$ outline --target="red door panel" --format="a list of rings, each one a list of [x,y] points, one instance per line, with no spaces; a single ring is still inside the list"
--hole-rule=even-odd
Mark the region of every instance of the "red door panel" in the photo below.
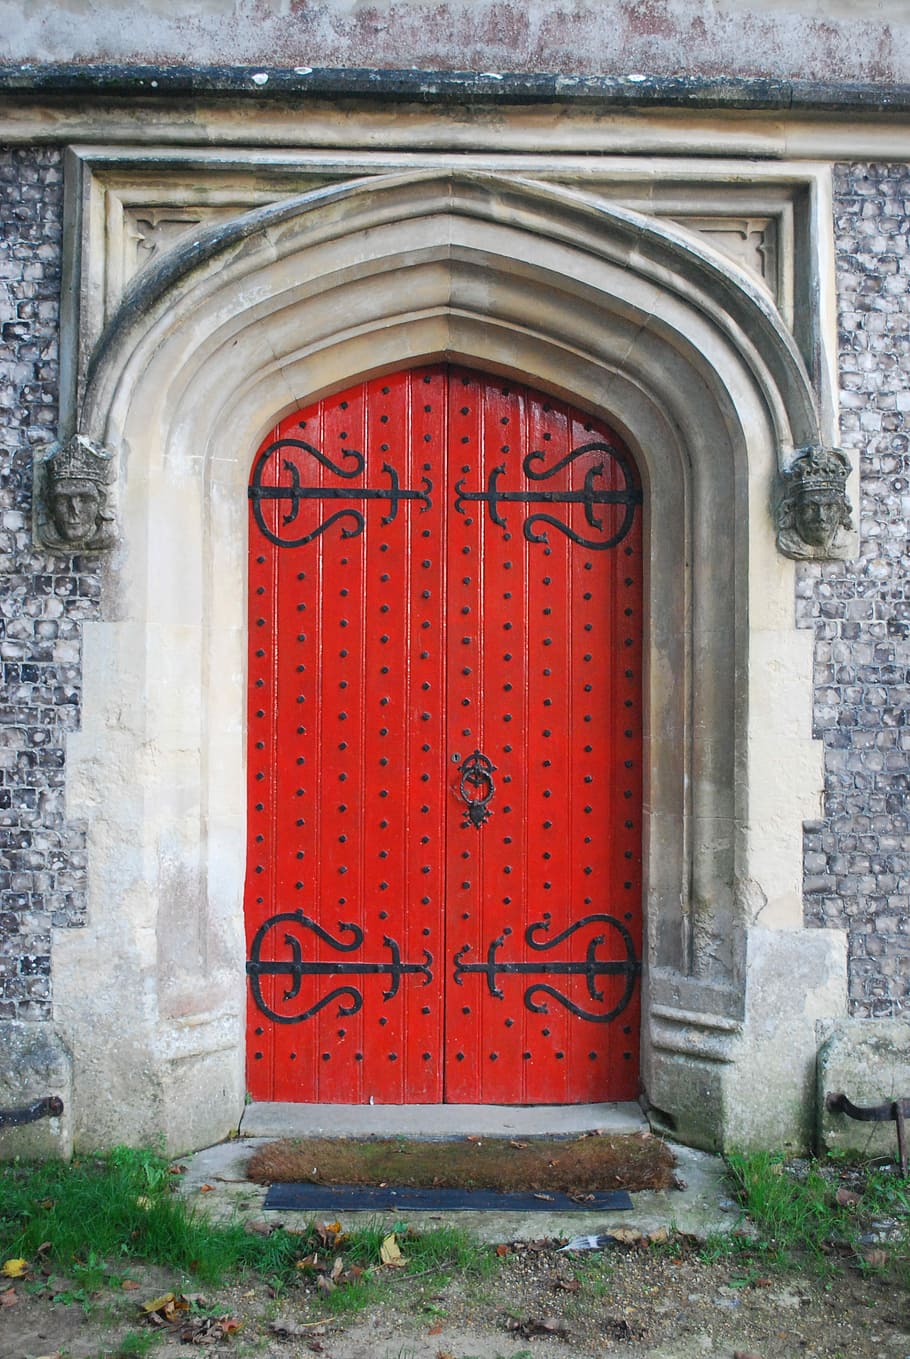
[[[439,365],[371,380],[284,419],[256,455],[250,489],[249,839],[246,908],[249,961],[249,1086],[254,1098],[334,1102],[567,1102],[630,1098],[637,1090],[641,808],[641,517],[637,476],[626,451],[606,425],[523,387],[468,370]]]

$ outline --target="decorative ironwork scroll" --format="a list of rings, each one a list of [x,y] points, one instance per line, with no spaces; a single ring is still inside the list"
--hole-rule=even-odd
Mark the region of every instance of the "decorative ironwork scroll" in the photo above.
[[[466,805],[468,818],[461,824],[466,828],[472,825],[478,828],[489,819],[491,812],[488,805],[495,793],[495,786],[491,775],[497,767],[478,748],[467,758],[462,766],[459,784],[459,793]],[[476,794],[471,789],[478,790]]]
[[[603,924],[619,932],[626,957],[616,960],[599,959],[596,950],[605,943],[606,933],[600,933],[589,940],[584,958],[567,961],[500,962],[497,955],[512,932],[508,927],[488,946],[486,963],[465,963],[461,960],[470,952],[470,945],[463,946],[455,955],[454,981],[462,985],[464,973],[485,974],[490,995],[502,999],[505,995],[496,982],[499,975],[547,976],[584,976],[591,1000],[604,1001],[604,992],[597,987],[597,978],[607,976],[621,976],[625,978],[622,995],[612,1009],[602,1014],[582,1008],[548,982],[535,982],[527,987],[524,996],[525,1008],[536,1013],[549,1013],[546,1000],[536,999],[540,995],[549,996],[578,1017],[595,1023],[606,1023],[615,1019],[625,1008],[632,996],[641,965],[635,954],[634,940],[623,922],[607,914],[595,914],[581,919],[551,938],[539,939],[538,934],[550,931],[550,917],[548,912],[542,920],[529,925],[525,932],[525,942],[536,952],[547,952],[554,949],[588,925]]]
[[[620,450],[603,441],[596,441],[578,447],[549,467],[537,468],[545,462],[546,454],[537,450],[526,455],[522,465],[525,476],[533,482],[548,481],[581,457],[590,454],[604,454],[604,460],[597,461],[587,469],[581,489],[551,489],[503,490],[498,483],[506,472],[504,463],[494,467],[489,474],[486,492],[464,491],[465,478],[456,483],[455,510],[464,515],[464,503],[481,502],[487,505],[491,521],[499,527],[507,528],[499,506],[506,503],[564,505],[580,504],[584,506],[585,519],[591,529],[604,531],[604,520],[595,512],[598,507],[614,505],[623,507],[622,519],[615,531],[602,540],[583,536],[574,530],[569,523],[552,514],[541,511],[528,515],[523,524],[523,536],[532,543],[548,543],[547,529],[537,530],[537,525],[550,525],[574,542],[592,550],[604,550],[617,546],[632,527],[636,507],[642,502],[642,491],[634,484],[630,464]],[[605,459],[609,459],[620,469],[623,485],[618,489],[609,489],[596,483],[604,479],[607,465]]]
[[[345,521],[341,536],[346,539],[360,536],[365,530],[365,516],[359,509],[343,508],[332,513],[311,531],[295,537],[284,536],[273,531],[266,523],[262,508],[263,501],[279,501],[289,503],[289,510],[282,516],[281,527],[285,529],[296,523],[302,503],[330,501],[366,502],[376,500],[388,502],[389,512],[382,520],[383,526],[393,523],[401,501],[420,501],[422,511],[430,506],[431,480],[422,477],[423,490],[402,488],[397,471],[388,463],[382,463],[382,471],[390,478],[388,488],[313,486],[303,485],[300,466],[296,460],[303,452],[337,477],[352,480],[361,475],[365,467],[364,454],[354,450],[343,450],[341,456],[344,466],[337,463],[310,444],[302,440],[285,438],[276,441],[264,448],[256,460],[248,492],[257,526],[268,540],[280,547],[299,547],[310,543],[337,522]],[[290,476],[290,484],[268,485],[262,482],[272,458],[280,458],[282,470]]]
[[[424,950],[424,961],[420,963],[403,963],[398,942],[385,935],[383,943],[390,953],[390,962],[334,961],[319,962],[305,959],[303,944],[293,928],[310,931],[337,953],[351,954],[360,949],[364,940],[364,931],[357,924],[338,922],[339,935],[350,935],[348,940],[334,936],[301,911],[279,913],[261,924],[253,939],[246,968],[256,1006],[276,1023],[286,1024],[297,1023],[312,1017],[335,1000],[339,1000],[338,1016],[354,1015],[363,1007],[363,995],[359,988],[347,982],[334,988],[316,1002],[298,1013],[278,1013],[264,998],[260,979],[264,976],[289,977],[289,985],[282,998],[286,1004],[297,1000],[303,978],[310,976],[338,977],[379,975],[389,977],[389,987],[383,993],[383,1001],[391,1000],[398,992],[402,976],[409,974],[423,975],[425,986],[431,983],[433,958],[428,950]],[[268,936],[285,926],[283,943],[290,951],[290,958],[273,961],[262,961],[263,947]]]

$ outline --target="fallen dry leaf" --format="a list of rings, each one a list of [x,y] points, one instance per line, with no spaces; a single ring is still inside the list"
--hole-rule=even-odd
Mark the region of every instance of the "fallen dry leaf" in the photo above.
[[[558,1278],[554,1285],[557,1290],[574,1293],[579,1291],[580,1287],[580,1282],[576,1279],[568,1279]]]
[[[5,1261],[0,1270],[0,1274],[9,1278],[22,1278],[27,1274],[29,1266],[27,1260],[23,1258],[12,1258]]]
[[[839,1187],[836,1193],[836,1202],[841,1206],[855,1206],[861,1202],[861,1195],[844,1187]]]
[[[403,1256],[398,1245],[396,1234],[392,1233],[384,1238],[380,1250],[380,1257],[383,1265],[390,1267],[401,1267],[406,1264],[406,1260]]]
[[[178,1327],[177,1334],[181,1342],[197,1344],[214,1344],[225,1338],[230,1338],[242,1328],[243,1322],[233,1317],[212,1317],[191,1319]]]
[[[318,1321],[299,1323],[284,1319],[277,1319],[270,1323],[269,1330],[273,1333],[280,1336],[297,1337],[307,1337],[311,1334],[316,1335],[325,1334],[325,1324]]]
[[[214,1186],[207,1183],[201,1185],[199,1191],[201,1193],[206,1193],[214,1191]]]
[[[889,1256],[887,1251],[877,1248],[871,1248],[862,1251],[862,1258],[867,1265],[873,1268],[882,1268],[887,1264]]]
[[[172,1325],[184,1319],[185,1314],[189,1311],[190,1304],[184,1296],[175,1294],[171,1292],[140,1305],[140,1312],[152,1325]]]
[[[430,1336],[435,1336],[442,1333],[443,1327],[441,1323],[436,1323],[434,1326],[430,1327],[427,1333]]]
[[[121,1283],[121,1289],[124,1291],[134,1291],[139,1289],[140,1285],[138,1282],[131,1279],[124,1279]]]
[[[528,1143],[526,1142],[515,1140],[510,1140],[509,1145],[516,1149],[525,1149],[528,1147]]]
[[[14,1287],[10,1287],[0,1292],[0,1308],[10,1307],[15,1305],[20,1301]]]
[[[331,1248],[339,1246],[345,1238],[341,1222],[337,1220],[331,1223],[318,1222],[314,1224],[317,1234],[324,1245]]]
[[[175,1295],[171,1292],[141,1304],[141,1310],[148,1314],[160,1311],[175,1301]]]
[[[495,1252],[498,1257],[504,1257],[508,1255],[512,1252],[512,1248],[509,1244],[501,1243],[495,1246]]]
[[[649,1233],[647,1239],[649,1244],[661,1244],[667,1242],[670,1236],[669,1229],[665,1227],[660,1227]]]
[[[510,1318],[507,1323],[507,1329],[516,1332],[526,1339],[536,1336],[554,1335],[565,1337],[568,1333],[566,1324],[556,1317],[547,1316],[541,1319],[529,1318],[523,1321],[516,1318]]]
[[[640,1232],[632,1228],[622,1227],[618,1227],[605,1234],[613,1241],[625,1245],[635,1245],[641,1242],[643,1238]]]

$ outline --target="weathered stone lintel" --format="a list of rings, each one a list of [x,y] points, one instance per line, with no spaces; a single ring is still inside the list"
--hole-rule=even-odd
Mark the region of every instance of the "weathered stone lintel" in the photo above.
[[[19,97],[24,91],[53,97],[141,95],[159,102],[182,97],[207,98],[246,96],[260,100],[362,99],[440,104],[450,103],[527,104],[558,102],[579,106],[718,108],[757,110],[807,110],[829,112],[910,113],[910,85],[872,82],[835,83],[743,77],[599,76],[547,73],[483,73],[472,71],[369,68],[293,68],[262,66],[210,66],[127,64],[24,63],[0,66],[0,97]]]

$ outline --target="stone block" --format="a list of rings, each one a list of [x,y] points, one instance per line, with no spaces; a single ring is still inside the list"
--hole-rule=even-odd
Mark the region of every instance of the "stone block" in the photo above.
[[[57,1096],[63,1101],[63,1115],[18,1126],[0,1127],[0,1161],[19,1157],[26,1159],[69,1158],[72,1151],[71,1113],[72,1105],[72,1071],[70,1055],[56,1030],[50,1024],[6,1022],[0,1024],[0,1111],[20,1108],[44,1097]]]
[[[818,1137],[820,1149],[827,1151],[846,1151],[878,1156],[896,1156],[896,1126],[894,1122],[872,1123],[856,1121],[843,1114],[830,1114],[825,1107],[825,1096],[828,1092],[845,1094],[852,1103],[859,1106],[875,1106],[897,1098],[910,1099],[910,1019],[862,1019],[849,1018],[819,1025],[820,1046],[817,1064]]]
[[[751,929],[747,939],[745,1024],[735,1066],[730,1066],[725,1100],[724,1147],[747,1150],[775,1147],[793,1154],[812,1145],[814,1117],[813,1077],[815,1072],[818,1022],[843,1015],[846,1009],[846,938],[840,930],[813,929],[798,932]]]

